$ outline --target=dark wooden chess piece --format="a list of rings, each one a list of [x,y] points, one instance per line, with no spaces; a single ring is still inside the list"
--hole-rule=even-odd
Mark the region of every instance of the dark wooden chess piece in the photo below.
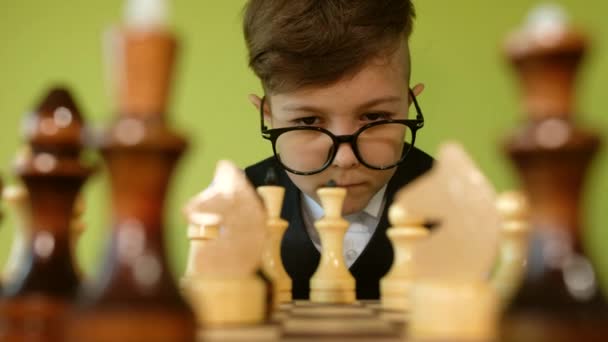
[[[70,242],[70,225],[74,201],[81,187],[92,170],[80,160],[83,119],[68,91],[62,88],[55,88],[49,92],[35,111],[26,117],[24,133],[32,151],[16,161],[16,172],[23,182],[30,196],[31,218],[25,245],[26,249],[18,270],[11,279],[6,280],[0,305],[0,341],[62,341],[62,323],[69,306],[75,298],[80,281],[75,270]]]
[[[523,107],[529,119],[505,142],[506,151],[519,172],[523,188],[529,198],[532,229],[525,280],[505,313],[503,324],[504,341],[605,341],[608,335],[608,322],[607,307],[598,282],[597,272],[581,244],[582,221],[580,216],[586,172],[600,145],[599,135],[578,126],[575,119],[574,93],[576,72],[588,45],[588,37],[559,20],[561,14],[550,12],[537,12],[537,20],[508,38],[506,51],[520,78],[523,89]]]
[[[171,130],[165,117],[176,46],[176,37],[163,27],[152,26],[142,29],[128,24],[113,32],[111,44],[114,48],[114,71],[119,115],[98,142],[108,170],[111,184],[112,222],[111,241],[100,276],[78,304],[68,325],[68,341],[191,341],[195,339],[196,327],[194,315],[178,291],[168,266],[164,245],[164,206],[169,181],[176,164],[187,145],[186,140]]]

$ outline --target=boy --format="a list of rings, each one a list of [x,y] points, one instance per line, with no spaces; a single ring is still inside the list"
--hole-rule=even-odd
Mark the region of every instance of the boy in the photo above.
[[[350,225],[344,241],[344,255],[346,263],[357,282],[357,299],[379,299],[379,281],[391,267],[393,256],[392,247],[386,235],[388,225],[387,212],[396,191],[431,167],[432,157],[413,147],[416,131],[423,126],[423,119],[414,97],[422,91],[422,85],[409,88],[410,68],[408,38],[411,32],[414,10],[410,0],[250,0],[246,5],[244,17],[244,34],[249,53],[249,64],[262,83],[265,96],[250,95],[250,100],[261,114],[263,137],[271,141],[275,156],[247,168],[245,173],[255,186],[262,185],[270,167],[278,170],[278,183],[286,188],[282,217],[290,223],[282,244],[283,263],[293,282],[293,299],[304,299],[309,297],[309,281],[320,260],[320,241],[313,223],[324,214],[315,191],[331,180],[347,190],[343,212]],[[408,110],[412,101],[418,114],[408,118]]]

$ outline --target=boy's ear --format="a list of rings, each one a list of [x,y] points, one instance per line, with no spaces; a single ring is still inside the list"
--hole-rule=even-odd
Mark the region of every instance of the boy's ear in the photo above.
[[[252,103],[259,113],[261,103],[261,99],[258,95],[254,94],[249,94],[248,97],[249,101]]]
[[[255,94],[250,94],[249,93],[248,98],[252,105],[253,104],[259,114],[262,98]],[[265,101],[264,108],[264,119],[266,120],[270,120],[270,118],[267,101],[266,103]]]
[[[417,83],[412,89],[413,92],[416,97],[420,95],[425,88],[425,85],[422,83]]]
[[[262,98],[258,96],[255,94],[249,94],[248,99],[249,97],[249,102],[254,106],[258,113],[260,112],[260,107],[262,104]],[[264,100],[264,120],[270,122],[270,111],[268,108],[268,100],[267,98],[265,102]]]
[[[413,93],[415,97],[417,97],[421,94],[425,87],[424,84],[420,83],[417,83],[412,89],[412,93]],[[409,101],[408,102],[410,106],[413,102],[413,99],[411,98],[411,94],[408,94]]]

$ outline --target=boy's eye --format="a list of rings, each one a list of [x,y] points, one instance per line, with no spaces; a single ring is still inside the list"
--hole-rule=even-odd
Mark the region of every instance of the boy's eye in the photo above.
[[[391,115],[387,113],[383,113],[380,112],[376,113],[366,113],[362,115],[362,119],[366,121],[374,121],[390,119]]]
[[[305,125],[305,126],[317,124],[318,122],[318,118],[313,116],[309,117],[305,117],[299,118],[293,120],[293,123],[297,125]]]

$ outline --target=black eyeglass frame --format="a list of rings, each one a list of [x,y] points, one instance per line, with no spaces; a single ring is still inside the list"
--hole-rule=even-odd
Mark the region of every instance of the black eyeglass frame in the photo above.
[[[417,113],[416,119],[390,119],[375,121],[360,127],[354,134],[337,136],[328,130],[320,127],[308,126],[299,126],[270,129],[264,124],[264,118],[263,111],[265,100],[265,96],[261,99],[260,110],[261,134],[263,138],[271,141],[274,157],[285,170],[297,175],[313,175],[321,172],[328,168],[335,158],[340,144],[345,143],[349,143],[358,161],[368,168],[375,170],[385,170],[393,168],[401,164],[405,159],[414,145],[416,137],[417,130],[424,126],[424,117],[421,109],[412,90],[408,89]],[[323,166],[316,170],[307,172],[303,172],[292,169],[283,164],[276,151],[276,142],[279,136],[284,133],[297,130],[319,131],[327,134],[333,141],[331,156],[327,160]],[[411,143],[406,146],[406,150],[402,154],[401,159],[392,165],[380,167],[373,166],[366,163],[361,156],[357,147],[356,142],[359,135],[368,128],[383,124],[391,124],[393,123],[406,125],[410,129],[412,136]]]

